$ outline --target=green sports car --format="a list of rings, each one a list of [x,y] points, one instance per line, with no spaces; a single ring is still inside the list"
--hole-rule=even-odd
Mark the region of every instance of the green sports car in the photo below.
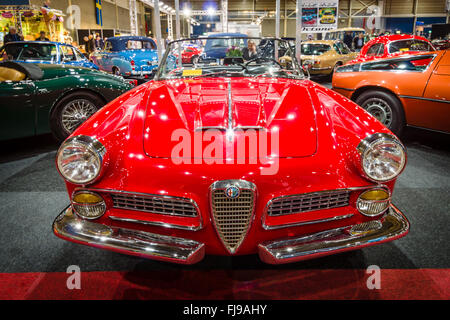
[[[107,103],[133,87],[130,83],[121,77],[86,68],[63,65],[24,63],[8,61],[0,63],[0,141],[11,139],[32,136],[52,132],[57,139],[63,140],[82,123],[99,109]]]

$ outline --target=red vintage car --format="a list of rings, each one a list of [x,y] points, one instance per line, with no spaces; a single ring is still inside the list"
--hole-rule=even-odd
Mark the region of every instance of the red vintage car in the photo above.
[[[196,63],[203,52],[203,48],[197,46],[189,45],[187,46],[186,46],[182,52],[182,63],[187,64],[192,64]]]
[[[146,258],[186,264],[196,263],[206,255],[242,255],[258,253],[263,262],[279,264],[318,257],[379,244],[406,236],[410,226],[402,212],[392,204],[391,199],[396,179],[406,165],[406,152],[401,142],[376,119],[360,107],[341,95],[308,80],[291,51],[286,52],[283,58],[290,54],[292,63],[283,68],[276,56],[259,56],[245,62],[225,65],[221,62],[202,60],[196,65],[178,65],[174,43],[169,46],[154,79],[126,93],[104,107],[81,126],[63,143],[57,153],[56,165],[66,184],[71,204],[54,220],[53,231],[60,238],[82,244]],[[261,39],[253,38],[257,45]],[[277,48],[286,46],[279,42]]]
[[[367,42],[362,48],[358,57],[350,62],[348,63],[359,63],[382,58],[396,57],[405,54],[412,54],[422,52],[435,51],[435,49],[429,40],[420,36],[404,34],[395,34],[375,38]]]

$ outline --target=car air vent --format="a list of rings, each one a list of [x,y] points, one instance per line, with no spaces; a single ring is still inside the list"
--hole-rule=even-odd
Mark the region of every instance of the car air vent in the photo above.
[[[286,215],[318,210],[334,208],[348,206],[349,204],[350,191],[346,190],[339,191],[335,190],[333,191],[327,191],[310,193],[288,196],[279,197],[271,200],[268,204],[267,209],[267,214],[270,216],[277,216]]]
[[[194,201],[187,198],[164,196],[139,194],[127,193],[111,193],[110,195],[113,201],[113,207],[115,208],[129,210],[140,211],[158,214],[192,217],[194,217],[198,215],[197,207]]]

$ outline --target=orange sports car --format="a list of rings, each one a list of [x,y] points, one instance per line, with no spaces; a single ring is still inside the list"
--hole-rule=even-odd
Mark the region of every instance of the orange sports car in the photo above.
[[[450,132],[450,50],[422,53],[392,58],[382,59],[360,63],[348,64],[338,68],[334,74],[332,81],[333,90],[338,92],[354,101],[374,116],[398,136],[406,125],[419,127],[446,132]]]

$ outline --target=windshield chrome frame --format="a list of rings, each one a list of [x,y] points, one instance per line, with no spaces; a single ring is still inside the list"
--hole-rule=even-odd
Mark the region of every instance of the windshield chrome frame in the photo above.
[[[293,53],[292,60],[295,65],[294,70],[297,69],[301,77],[307,78],[297,59],[295,55],[295,48],[290,44],[288,40],[283,39],[274,37],[268,37],[234,36],[201,36],[203,37],[191,38],[185,38],[172,41],[168,43],[167,47],[163,56],[158,66],[158,68],[153,79],[155,81],[163,81],[169,79],[161,79],[162,67],[164,65],[171,50],[169,50],[170,46],[178,42],[194,41],[201,40],[205,40],[205,41],[213,39],[235,39],[258,40],[271,40],[276,41],[285,42],[289,48]],[[183,77],[178,78],[183,80]]]

